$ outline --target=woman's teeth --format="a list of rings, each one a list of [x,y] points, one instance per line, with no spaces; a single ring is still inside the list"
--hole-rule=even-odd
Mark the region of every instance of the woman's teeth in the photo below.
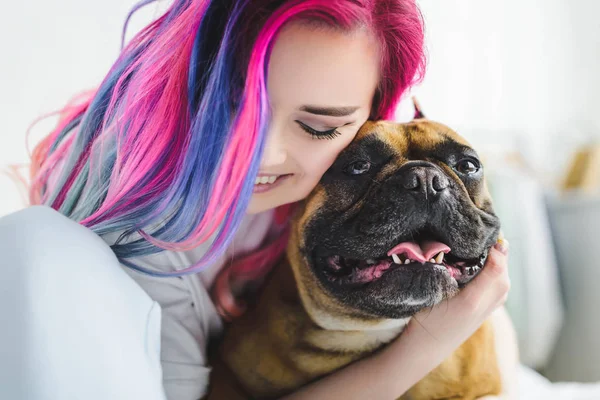
[[[260,177],[256,177],[255,184],[255,185],[264,184],[271,184],[275,182],[277,180],[278,176],[262,176]]]

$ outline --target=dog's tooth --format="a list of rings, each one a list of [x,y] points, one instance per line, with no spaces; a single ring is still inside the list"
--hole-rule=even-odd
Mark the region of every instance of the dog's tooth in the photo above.
[[[435,258],[436,263],[438,264],[442,264],[444,256],[444,252],[443,251],[439,253]]]
[[[411,260],[407,258],[404,262],[404,264],[410,264],[411,262]]]
[[[394,262],[394,263],[398,264],[402,264],[402,263],[398,255],[396,254],[392,254],[392,258]]]
[[[486,254],[482,254],[479,259],[478,266],[483,267],[484,264],[486,260]]]
[[[428,260],[430,261],[428,262],[433,264],[437,261],[436,260],[432,258],[433,259]]]

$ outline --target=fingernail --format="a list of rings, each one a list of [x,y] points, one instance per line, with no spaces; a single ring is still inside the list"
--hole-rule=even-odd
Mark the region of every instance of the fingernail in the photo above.
[[[502,239],[498,239],[498,240],[494,247],[503,254],[506,255],[508,254],[509,248],[509,243],[507,239],[501,238]]]

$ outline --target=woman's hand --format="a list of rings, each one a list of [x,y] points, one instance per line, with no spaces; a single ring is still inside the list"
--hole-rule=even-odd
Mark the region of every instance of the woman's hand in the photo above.
[[[505,303],[510,287],[507,265],[508,241],[500,240],[490,251],[485,266],[475,279],[468,285],[455,297],[432,308],[421,311],[412,318],[407,327],[400,337],[381,353],[383,358],[389,357],[396,358],[400,353],[402,357],[408,357],[414,361],[412,372],[412,383],[416,383],[448,357],[481,326],[483,322],[491,316],[493,312]],[[408,390],[409,386],[400,389],[404,391]],[[427,348],[431,351],[421,351]]]

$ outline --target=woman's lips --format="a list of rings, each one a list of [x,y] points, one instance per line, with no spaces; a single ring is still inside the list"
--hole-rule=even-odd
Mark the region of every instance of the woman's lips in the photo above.
[[[253,193],[264,193],[268,191],[272,190],[279,186],[294,174],[274,175],[264,175],[260,175],[256,177]]]

